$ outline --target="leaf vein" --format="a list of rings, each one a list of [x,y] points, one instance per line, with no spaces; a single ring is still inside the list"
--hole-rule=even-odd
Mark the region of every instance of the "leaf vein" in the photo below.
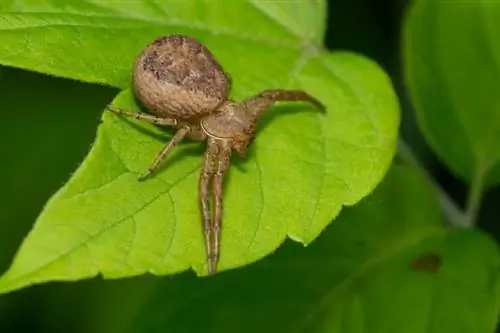
[[[383,142],[381,134],[382,133],[379,127],[372,114],[368,110],[366,106],[362,101],[357,92],[353,89],[353,85],[348,82],[347,80],[337,73],[323,60],[321,62],[324,68],[334,76],[338,80],[343,83],[343,89],[348,90],[355,99],[360,107],[360,111],[364,114],[366,118],[372,125],[374,129],[377,136],[377,142]]]
[[[258,175],[259,179],[259,184],[260,184],[259,188],[260,190],[259,192],[261,200],[261,203],[259,213],[256,221],[256,225],[253,233],[247,246],[245,251],[244,252],[246,257],[248,258],[249,256],[250,249],[254,242],[259,229],[265,204],[265,200],[263,187],[263,183],[262,170],[260,165],[258,161],[257,154],[254,157]]]
[[[263,38],[258,38],[251,34],[235,33],[227,29],[217,28],[212,27],[200,22],[188,22],[178,19],[172,19],[168,22],[160,20],[136,18],[126,18],[109,15],[94,15],[90,16],[86,15],[71,13],[73,14],[65,14],[65,18],[92,18],[92,21],[81,23],[77,22],[72,22],[50,23],[46,22],[37,24],[30,24],[29,26],[17,27],[10,25],[7,27],[0,27],[0,31],[22,30],[31,28],[42,27],[62,27],[67,26],[87,28],[88,27],[100,28],[108,30],[112,29],[123,30],[128,30],[140,28],[147,26],[155,26],[168,27],[177,26],[205,31],[214,35],[224,35],[236,39],[256,42],[276,47],[282,47],[290,49],[295,49],[299,48],[296,44],[283,42],[283,40],[275,40]],[[115,25],[110,29],[109,22],[101,23],[98,21],[93,21],[96,18],[107,20],[113,20],[117,22],[122,22],[128,26],[119,26]],[[59,19],[59,16],[49,12],[31,12],[30,15],[35,16],[54,16]],[[18,15],[17,12],[5,12],[2,14],[11,14]],[[26,16],[26,13],[21,13],[21,16]]]
[[[175,202],[169,190],[166,194],[167,194],[172,206],[172,211],[174,216],[173,227],[172,233],[165,251],[164,252],[161,260],[159,266],[162,267],[172,247],[177,231],[177,220],[178,220],[175,206]]]
[[[131,266],[128,262],[131,256],[132,251],[135,245],[136,240],[137,236],[137,222],[134,215],[132,215],[131,218],[133,228],[132,231],[132,238],[130,242],[126,256],[124,258],[123,262],[123,266]]]
[[[87,244],[101,236],[107,232],[113,229],[119,225],[124,221],[137,213],[153,203],[167,193],[174,187],[186,179],[190,175],[200,167],[200,165],[196,165],[198,166],[175,182],[168,188],[149,200],[144,204],[133,212],[111,224],[106,228],[104,228],[95,233],[89,234],[88,238],[63,252],[41,265],[33,269],[28,272],[18,276],[15,280],[19,280],[28,275],[38,270],[40,270],[46,267],[52,263],[65,257],[69,255],[77,249],[83,246],[87,246]],[[97,274],[100,270],[100,267],[96,266],[96,271],[98,271],[93,274]]]
[[[307,226],[305,230],[305,235],[306,239],[312,227],[314,221],[318,213],[319,207],[320,198],[321,198],[324,187],[325,180],[326,176],[326,163],[327,159],[326,154],[326,139],[324,129],[322,125],[320,118],[319,120],[320,115],[317,115],[315,118],[319,129],[321,140],[318,141],[322,142],[320,144],[321,154],[320,154],[323,158],[321,165],[321,174],[319,182],[319,190],[316,196],[315,202],[315,206],[314,211]]]

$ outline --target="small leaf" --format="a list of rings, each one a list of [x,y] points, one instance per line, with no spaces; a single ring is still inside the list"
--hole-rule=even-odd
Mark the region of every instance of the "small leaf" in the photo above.
[[[247,268],[222,274],[218,279],[196,279],[183,275],[162,281],[143,298],[140,306],[135,303],[130,307],[141,309],[135,318],[129,318],[124,325],[130,328],[125,332],[224,332],[322,332],[335,333],[348,332],[365,333],[382,332],[449,333],[462,332],[489,333],[495,330],[500,302],[500,281],[499,276],[500,254],[494,241],[478,230],[451,230],[445,227],[434,193],[420,175],[409,167],[395,165],[375,192],[356,206],[345,209],[334,223],[306,250],[289,242],[274,254]],[[435,262],[436,255],[440,262],[438,269],[433,272],[411,269],[415,259],[427,257],[426,262]],[[182,299],[182,303],[171,302],[172,299]]]
[[[498,143],[500,139],[500,96],[498,92],[500,79],[500,43],[497,37],[500,32],[500,5],[487,0],[458,2],[448,1],[431,1],[417,0],[411,10],[406,22],[404,37],[405,69],[411,95],[419,123],[428,141],[447,165],[457,174],[468,181],[482,181],[491,186],[500,182],[500,149]]]
[[[220,270],[238,267],[258,260],[276,249],[288,236],[305,244],[311,243],[344,206],[354,204],[372,191],[382,179],[392,160],[399,121],[397,100],[387,77],[372,61],[350,53],[311,53],[311,49],[301,50],[304,42],[265,15],[245,2],[226,2],[235,15],[245,14],[249,22],[261,22],[254,38],[249,38],[242,29],[230,34],[218,32],[221,26],[239,29],[239,24],[232,26],[233,15],[223,12],[219,2],[206,2],[203,30],[179,27],[169,15],[177,10],[180,2],[172,1],[162,23],[155,26],[133,25],[135,19],[127,19],[119,24],[109,14],[105,17],[90,12],[84,17],[79,14],[77,28],[80,42],[92,47],[79,55],[78,62],[66,56],[57,60],[52,49],[41,43],[33,47],[48,56],[46,68],[34,58],[11,58],[40,70],[63,76],[65,70],[72,78],[119,85],[130,80],[131,61],[139,49],[158,34],[183,33],[195,36],[208,45],[233,78],[233,97],[247,97],[263,89],[279,87],[305,89],[328,106],[328,115],[323,115],[305,104],[276,106],[261,120],[257,138],[244,162],[235,158],[226,183]],[[11,267],[0,280],[0,290],[4,292],[31,284],[52,280],[76,280],[101,274],[108,279],[150,273],[161,275],[176,273],[192,267],[198,274],[205,274],[205,258],[197,189],[204,144],[183,143],[169,157],[154,177],[143,183],[137,181],[137,175],[145,170],[168,139],[166,133],[140,122],[105,113],[92,150],[72,178],[48,203],[21,247]],[[53,26],[53,36],[67,33],[67,25],[74,25],[75,15],[57,15],[60,24]],[[128,89],[115,100],[115,104],[132,110],[137,108]],[[125,51],[113,56],[107,50],[96,52],[113,37]],[[146,15],[146,4],[133,2],[125,6],[138,6],[136,15]],[[59,41],[61,49],[68,48],[67,35]],[[4,50],[9,49],[18,40],[12,36]],[[48,30],[32,27],[31,32],[46,34]],[[32,12],[25,16],[28,23],[33,19]],[[260,32],[263,26],[269,29],[269,35]],[[95,25],[106,26],[96,34]],[[56,16],[43,18],[44,22],[54,20]],[[117,3],[105,3],[108,8]],[[157,18],[150,17],[153,25]]]

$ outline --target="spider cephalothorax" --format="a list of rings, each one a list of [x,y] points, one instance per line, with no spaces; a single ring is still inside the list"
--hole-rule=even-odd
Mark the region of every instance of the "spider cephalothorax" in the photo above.
[[[133,73],[134,91],[136,95],[152,115],[136,112],[132,112],[108,106],[108,110],[120,115],[131,116],[157,125],[177,128],[177,132],[152,163],[148,170],[139,176],[139,180],[144,180],[155,170],[168,153],[185,137],[200,141],[208,141],[199,183],[199,195],[203,218],[203,226],[209,274],[215,274],[219,260],[220,238],[223,210],[223,198],[222,191],[224,175],[230,164],[231,153],[234,149],[240,156],[244,156],[247,148],[255,136],[256,123],[262,113],[277,101],[308,101],[324,112],[325,108],[319,101],[304,91],[279,89],[266,90],[239,103],[228,99],[230,80],[208,49],[190,36],[173,35],[159,38],[147,46],[138,57]],[[209,201],[211,195],[214,202]]]

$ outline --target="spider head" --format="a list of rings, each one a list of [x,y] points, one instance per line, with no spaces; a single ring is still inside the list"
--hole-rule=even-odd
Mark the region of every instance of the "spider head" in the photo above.
[[[222,105],[217,112],[202,119],[200,123],[203,130],[207,136],[220,140],[225,140],[231,142],[231,146],[240,156],[244,157],[248,147],[253,141],[255,135],[256,119],[248,115],[246,111],[246,107],[240,103],[232,102],[228,101]]]
[[[324,113],[326,110],[325,106],[318,100],[304,91],[299,90],[295,90],[273,89],[275,90],[265,90],[241,102],[225,101],[220,105],[215,113],[210,114],[201,120],[201,127],[207,136],[216,139],[229,141],[231,146],[240,156],[244,156],[249,145],[253,142],[255,134],[257,121],[263,113],[271,107],[276,101],[304,101],[310,103]]]

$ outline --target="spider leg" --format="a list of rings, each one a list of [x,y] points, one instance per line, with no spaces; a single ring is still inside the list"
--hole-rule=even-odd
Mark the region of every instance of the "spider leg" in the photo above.
[[[258,94],[243,101],[247,108],[247,113],[251,118],[256,119],[266,110],[276,102],[281,101],[300,101],[309,102],[323,113],[326,113],[326,107],[316,98],[304,91],[300,90],[274,89],[268,89],[262,91]]]
[[[280,101],[303,101],[308,102],[312,104],[319,110],[323,112],[327,112],[325,106],[317,99],[311,95],[304,91],[300,90],[273,89],[269,89],[263,91],[258,94],[259,97],[273,102]]]
[[[149,115],[139,112],[132,112],[119,108],[113,106],[109,105],[105,109],[116,114],[134,118],[154,124],[164,126],[176,126],[178,121],[172,118],[162,118],[151,115]]]
[[[220,148],[217,160],[217,169],[212,180],[212,193],[214,200],[214,209],[213,238],[213,246],[212,250],[213,256],[213,265],[216,269],[220,256],[220,239],[223,210],[223,183],[225,174],[230,165],[231,147],[223,142]]]
[[[205,153],[203,168],[199,181],[199,197],[201,205],[203,217],[203,226],[206,252],[208,267],[208,274],[213,275],[216,271],[216,264],[213,259],[213,246],[212,219],[210,205],[208,188],[213,177],[217,170],[217,157],[219,148],[213,139],[208,139],[207,149]]]
[[[181,141],[190,130],[190,126],[184,126],[176,132],[176,133],[164,148],[160,152],[152,163],[147,170],[138,177],[139,181],[143,181],[155,171],[159,165],[170,151]]]

